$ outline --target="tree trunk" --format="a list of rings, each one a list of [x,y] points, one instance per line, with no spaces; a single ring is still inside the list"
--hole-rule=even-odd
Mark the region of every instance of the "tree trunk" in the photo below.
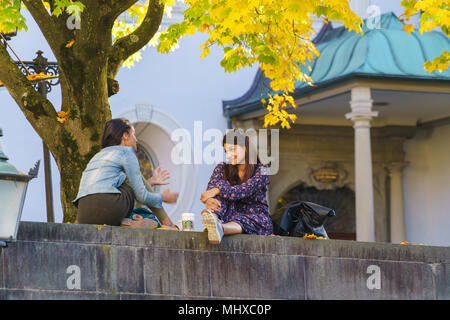
[[[63,161],[64,163],[58,166],[59,168],[61,185],[60,183],[61,198],[61,202],[64,214],[63,219],[64,223],[70,222],[71,223],[77,223],[77,210],[72,201],[76,198],[82,174],[82,170],[75,168],[69,164],[70,160],[68,161]]]
[[[56,108],[46,99],[36,92],[32,86],[16,65],[5,48],[0,44],[0,78],[30,123],[50,150],[59,168],[61,180],[61,198],[64,215],[63,222],[77,222],[77,211],[72,202],[77,195],[82,174],[88,162],[100,149],[101,136],[106,122],[112,118],[108,101],[108,77],[110,85],[110,91],[117,92],[117,88],[111,89],[115,77],[124,60],[144,46],[151,40],[160,25],[165,5],[156,0],[151,0],[144,21],[136,30],[113,45],[112,30],[115,19],[137,1],[136,0],[92,1],[83,1],[85,8],[81,16],[81,28],[73,30],[67,28],[68,13],[64,12],[57,17],[48,14],[42,1],[22,0],[39,26],[58,62],[60,84],[62,96],[62,105]],[[61,123],[57,121],[59,109],[67,113],[68,117]]]
[[[61,183],[61,199],[64,216],[63,222],[69,222],[74,223],[77,219],[77,211],[72,202],[77,196],[82,174],[88,163],[93,156],[101,150],[100,144],[101,136],[106,122],[111,119],[111,115],[106,94],[102,94],[107,90],[106,78],[96,73],[97,69],[93,69],[95,72],[86,72],[83,77],[85,78],[80,88],[76,89],[73,83],[66,85],[63,96],[63,101],[75,101],[76,107],[67,107],[67,111],[70,112],[69,118],[65,123],[61,125],[58,134],[58,143],[51,150],[60,171]],[[93,104],[96,108],[90,108]],[[96,83],[99,85],[92,85]]]

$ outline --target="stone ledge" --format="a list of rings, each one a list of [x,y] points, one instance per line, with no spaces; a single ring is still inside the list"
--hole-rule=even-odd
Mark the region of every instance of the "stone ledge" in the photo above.
[[[206,233],[157,230],[140,230],[107,226],[22,222],[19,229],[18,240],[0,251],[0,299],[249,299],[450,299],[449,247],[439,247],[327,240],[312,240],[284,237],[237,235],[225,238],[219,247],[208,244]],[[70,266],[76,266],[79,271],[79,286],[73,286],[74,274]],[[372,273],[374,267],[379,274]]]
[[[342,240],[313,240],[289,237],[240,235],[225,237],[220,246],[216,246],[208,244],[206,232],[181,232],[165,230],[159,230],[133,229],[121,227],[51,223],[29,222],[21,222],[18,232],[18,240],[24,241],[63,242],[90,244],[105,244],[110,245],[164,248],[188,250],[218,251],[272,254],[278,254],[329,257],[369,259],[433,263],[441,263],[450,262],[450,247],[415,245],[407,245],[383,243],[373,243]]]

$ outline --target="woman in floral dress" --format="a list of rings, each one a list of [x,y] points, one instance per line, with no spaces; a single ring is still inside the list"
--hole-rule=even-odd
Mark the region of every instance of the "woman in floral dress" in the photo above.
[[[219,244],[223,235],[227,235],[243,233],[257,235],[270,235],[273,231],[273,225],[269,213],[266,197],[266,193],[269,182],[268,168],[260,162],[255,149],[248,136],[240,129],[224,136],[223,141],[227,162],[218,164],[214,170],[208,184],[207,190],[202,193],[201,200],[206,206],[201,215],[202,222],[208,232],[208,238],[211,243]]]

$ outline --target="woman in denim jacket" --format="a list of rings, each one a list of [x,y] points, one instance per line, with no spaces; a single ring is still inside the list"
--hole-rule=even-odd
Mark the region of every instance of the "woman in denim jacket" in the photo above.
[[[134,128],[127,119],[112,119],[106,123],[101,142],[103,149],[92,158],[83,172],[77,197],[73,202],[78,209],[78,224],[103,224],[119,226],[121,221],[133,211],[135,200],[151,208],[163,225],[171,227],[175,226],[162,208],[162,202],[173,203],[177,202],[178,194],[166,189],[160,194],[153,191],[141,174],[138,160],[136,156],[137,148],[137,141]],[[165,184],[157,177],[153,177],[152,184]]]

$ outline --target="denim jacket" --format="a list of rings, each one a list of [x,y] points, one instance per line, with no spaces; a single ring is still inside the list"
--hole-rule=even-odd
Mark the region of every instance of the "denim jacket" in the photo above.
[[[117,145],[104,148],[93,157],[89,162],[86,168],[83,172],[77,197],[73,202],[76,207],[78,207],[78,200],[83,197],[91,194],[102,193],[121,193],[117,188],[122,185],[127,177],[134,194],[137,201],[151,207],[162,208],[162,194],[150,192],[146,188],[144,180],[141,174],[138,160],[132,147],[122,146]]]

